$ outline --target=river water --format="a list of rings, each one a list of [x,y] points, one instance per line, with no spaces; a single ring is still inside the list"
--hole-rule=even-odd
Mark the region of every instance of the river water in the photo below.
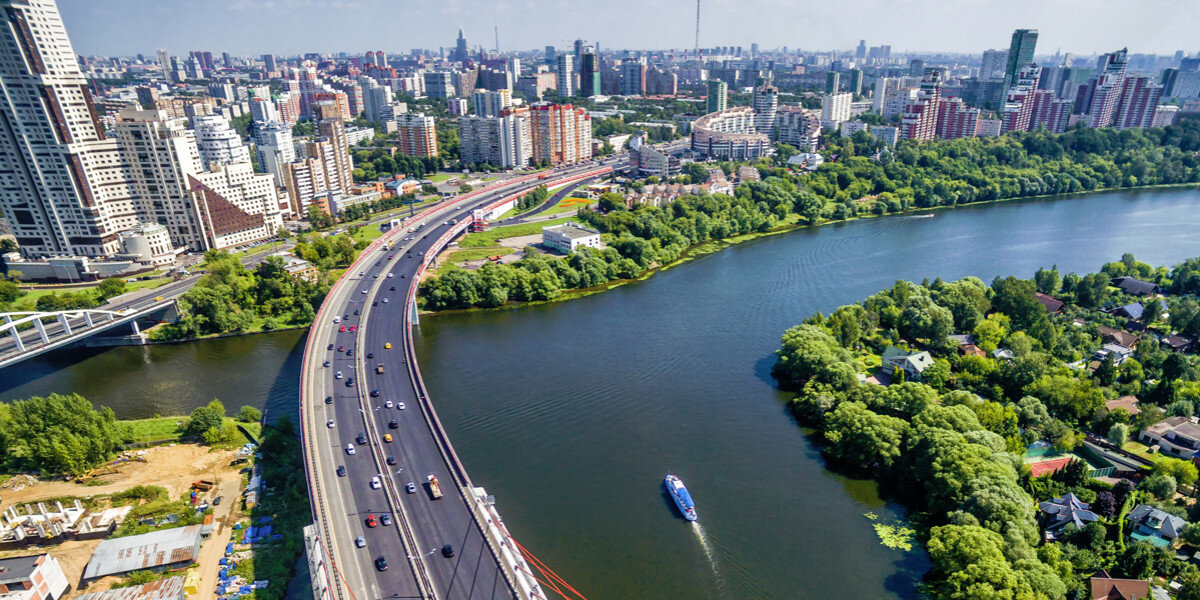
[[[1151,264],[1170,264],[1200,253],[1200,190],[1155,190],[961,208],[939,212],[935,217],[889,217],[799,231],[742,244],[630,285],[570,302],[511,310],[424,317],[416,339],[423,372],[440,415],[476,484],[489,488],[516,539],[592,600],[627,598],[704,599],[817,597],[840,599],[909,598],[928,563],[921,553],[891,550],[879,545],[867,512],[888,523],[902,518],[898,508],[879,498],[872,484],[825,472],[816,450],[790,416],[768,373],[781,332],[812,314],[860,299],[899,279],[1017,274],[1028,278],[1037,267],[1058,264],[1061,271],[1088,272],[1128,251]],[[0,400],[44,393],[77,391],[125,416],[178,413],[219,397],[231,408],[244,404],[268,407],[270,415],[293,414],[302,334],[287,332],[182,345],[60,352],[0,373]],[[698,504],[700,525],[684,523],[662,491],[661,478],[669,471],[683,477]]]

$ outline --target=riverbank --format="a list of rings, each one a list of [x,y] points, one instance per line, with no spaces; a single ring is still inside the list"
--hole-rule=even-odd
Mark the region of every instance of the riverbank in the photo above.
[[[738,244],[803,229],[811,230],[833,225],[842,225],[858,221],[879,219],[886,217],[903,217],[934,216],[960,209],[1017,203],[1022,201],[1039,202],[1089,198],[1110,193],[1133,192],[1178,189],[1200,189],[1200,183],[1143,186],[1132,188],[1113,188],[1081,192],[1018,197],[923,209],[914,209],[901,213],[863,214],[843,219],[824,220],[816,224],[799,223],[801,216],[792,214],[788,218],[798,222],[777,227],[768,231],[745,234],[700,243],[688,247],[673,261],[644,270],[633,278],[612,280],[597,286],[566,290],[554,299],[529,302],[510,302],[497,307],[478,307],[432,311],[423,309],[419,314],[426,316],[483,311],[500,311],[563,302],[593,295],[629,284],[645,281],[657,274]]]

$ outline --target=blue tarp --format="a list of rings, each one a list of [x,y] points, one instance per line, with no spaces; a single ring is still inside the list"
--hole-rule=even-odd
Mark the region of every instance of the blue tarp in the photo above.
[[[232,554],[234,548],[234,544],[233,543],[229,543],[226,547],[226,552],[225,550],[226,555]]]
[[[219,565],[227,565],[228,561],[228,559],[223,557],[219,560]]]
[[[271,516],[262,516],[258,521],[259,524],[271,523],[273,519]]]
[[[252,589],[252,587],[248,585],[243,585],[238,590],[240,594],[246,594],[251,593]]]
[[[224,579],[226,578],[228,573],[228,569],[225,568],[221,568],[219,572],[219,577],[220,579]]]
[[[271,535],[272,531],[272,525],[266,525],[259,528],[256,537],[261,538],[266,537]]]

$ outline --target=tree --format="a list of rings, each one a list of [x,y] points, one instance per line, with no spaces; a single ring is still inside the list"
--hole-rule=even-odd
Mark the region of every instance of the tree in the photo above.
[[[1019,279],[1011,276],[1004,278],[996,278],[992,285],[994,293],[992,300],[992,307],[1011,318],[1014,329],[1020,330],[1028,329],[1036,320],[1040,316],[1044,316],[1046,310],[1036,297],[1036,289],[1032,281]]]
[[[102,303],[111,298],[125,293],[127,288],[125,280],[119,277],[113,277],[104,280],[98,285],[96,290],[97,296],[97,300]]]
[[[1117,513],[1118,505],[1115,495],[1109,491],[1098,491],[1095,501],[1090,504],[1091,510],[1101,516],[1106,518],[1110,518]]]
[[[226,421],[209,429],[204,432],[201,437],[206,444],[211,446],[226,445],[233,443],[238,439],[239,432],[235,423],[230,421]]]
[[[1036,273],[1034,280],[1036,285],[1037,291],[1049,295],[1057,294],[1061,287],[1062,281],[1056,265],[1052,269],[1048,270],[1040,267]]]
[[[785,332],[782,339],[782,349],[777,352],[778,358],[772,373],[784,386],[798,388],[811,379],[815,379],[842,388],[848,387],[854,383],[857,369],[852,355],[844,348],[827,332],[813,325],[806,324],[794,327]]]
[[[262,417],[262,412],[258,409],[249,405],[240,407],[237,419],[244,423],[254,423],[260,421]]]
[[[1129,429],[1127,425],[1123,423],[1114,423],[1109,429],[1107,436],[1107,440],[1118,448],[1123,448],[1128,439],[1129,433]]]
[[[78,474],[108,459],[131,434],[128,426],[117,422],[112,410],[104,406],[99,410],[78,394],[63,395],[52,394],[45,397],[34,397],[0,405],[0,455],[8,471],[33,470],[49,473]]]
[[[1183,460],[1164,456],[1160,456],[1155,460],[1155,464],[1152,468],[1152,474],[1161,474],[1172,477],[1179,485],[1186,486],[1192,486],[1197,480],[1197,467],[1190,461]]]
[[[1177,482],[1173,477],[1160,473],[1156,473],[1146,478],[1138,485],[1138,489],[1145,490],[1157,498],[1165,500],[1170,498],[1175,494],[1177,487]]]
[[[832,457],[857,469],[868,471],[887,471],[899,457],[907,424],[900,419],[874,413],[858,402],[844,402],[826,416],[824,437],[829,443],[825,450]]]
[[[223,423],[226,412],[222,403],[215,399],[207,405],[194,409],[188,419],[184,424],[182,433],[186,436],[201,436],[210,429],[219,428]]]
[[[438,194],[438,189],[436,185],[430,184],[423,184],[421,187],[421,191],[426,194]]]
[[[1142,303],[1143,311],[1142,320],[1148,324],[1152,324],[1160,318],[1163,312],[1163,300],[1156,298],[1152,298]]]

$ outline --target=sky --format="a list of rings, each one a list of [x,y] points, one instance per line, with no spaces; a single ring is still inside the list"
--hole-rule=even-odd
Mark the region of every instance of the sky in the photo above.
[[[355,55],[373,48],[393,52],[454,45],[458,27],[464,27],[469,44],[495,48],[494,27],[498,27],[501,51],[540,49],[549,44],[565,49],[577,38],[599,42],[603,49],[682,49],[694,46],[696,6],[691,0],[307,0],[57,0],[76,53],[90,55],[152,55],[160,47],[177,56],[191,50],[227,51],[236,56],[344,51]],[[785,46],[810,50],[852,49],[864,38],[868,45],[891,44],[893,54],[911,51],[979,53],[988,48],[1007,48],[1013,28],[1039,28],[1038,54],[1052,54],[1057,50],[1085,55],[1128,47],[1131,53],[1200,53],[1194,25],[1200,22],[1200,0],[702,0],[700,46],[760,44],[763,50]]]

